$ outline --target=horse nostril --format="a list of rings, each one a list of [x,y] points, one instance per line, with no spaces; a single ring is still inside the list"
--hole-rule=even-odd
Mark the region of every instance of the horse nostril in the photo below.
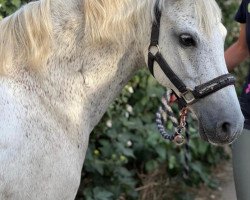
[[[217,135],[218,139],[222,142],[226,142],[230,140],[231,140],[231,139],[233,136],[234,135],[231,124],[228,122],[221,122],[223,123],[218,123],[217,130]]]
[[[230,123],[226,122],[224,122],[221,127],[222,132],[229,133],[230,133],[230,127],[231,127]]]

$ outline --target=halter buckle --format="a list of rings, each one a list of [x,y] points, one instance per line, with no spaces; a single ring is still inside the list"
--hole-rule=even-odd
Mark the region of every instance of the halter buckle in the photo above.
[[[189,105],[195,102],[196,100],[196,99],[191,89],[187,89],[187,91],[181,94],[181,96],[185,101],[188,105]]]
[[[148,49],[148,53],[150,53],[154,56],[158,53],[160,53],[160,50],[159,45],[150,45]]]

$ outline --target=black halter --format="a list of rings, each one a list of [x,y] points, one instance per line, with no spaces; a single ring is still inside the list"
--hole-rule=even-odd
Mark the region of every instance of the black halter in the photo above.
[[[225,74],[205,83],[195,87],[194,90],[189,89],[177,75],[173,71],[164,58],[160,52],[159,43],[160,26],[161,16],[161,12],[159,9],[158,4],[159,0],[157,0],[155,8],[155,15],[156,19],[152,26],[151,41],[148,51],[148,67],[152,75],[154,76],[154,62],[158,63],[164,73],[169,79],[176,88],[181,95],[175,95],[178,97],[178,101],[181,107],[185,107],[194,103],[198,100],[207,96],[221,89],[230,85],[235,85],[235,79],[233,75],[229,74]]]

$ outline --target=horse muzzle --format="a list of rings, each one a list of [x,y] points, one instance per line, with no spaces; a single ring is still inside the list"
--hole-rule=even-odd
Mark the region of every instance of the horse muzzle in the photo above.
[[[224,112],[220,112],[220,110],[212,110],[215,112],[209,113],[205,112],[205,111],[200,114],[198,118],[199,120],[199,129],[202,140],[203,139],[213,144],[229,144],[239,137],[243,129],[244,119],[242,113],[233,107],[234,111],[231,114],[227,113],[231,111],[227,110],[224,110]]]

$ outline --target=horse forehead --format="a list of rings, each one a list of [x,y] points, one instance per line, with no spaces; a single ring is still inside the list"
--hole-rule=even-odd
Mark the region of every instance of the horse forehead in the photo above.
[[[193,25],[197,24],[198,20],[194,10],[194,7],[192,6],[184,6],[179,3],[175,5],[175,4],[167,9],[166,14],[166,18],[171,21],[172,21],[173,24],[178,24],[182,25],[185,24],[193,26]]]
[[[214,29],[214,26],[217,26],[221,21],[221,13],[219,8],[214,0],[212,0],[207,2],[204,0],[177,0],[173,1],[169,1],[172,2],[168,4],[163,8],[166,9],[167,16],[172,22],[178,26],[178,23],[181,27],[183,25],[188,27],[197,28],[199,32],[203,27],[206,31],[207,32],[212,32],[210,31]]]
[[[195,10],[195,4],[193,0],[186,1],[182,0],[180,1],[176,1],[172,3],[170,4],[172,5],[166,5],[165,8],[169,10],[174,12],[175,14],[180,15],[185,15],[194,16]]]

